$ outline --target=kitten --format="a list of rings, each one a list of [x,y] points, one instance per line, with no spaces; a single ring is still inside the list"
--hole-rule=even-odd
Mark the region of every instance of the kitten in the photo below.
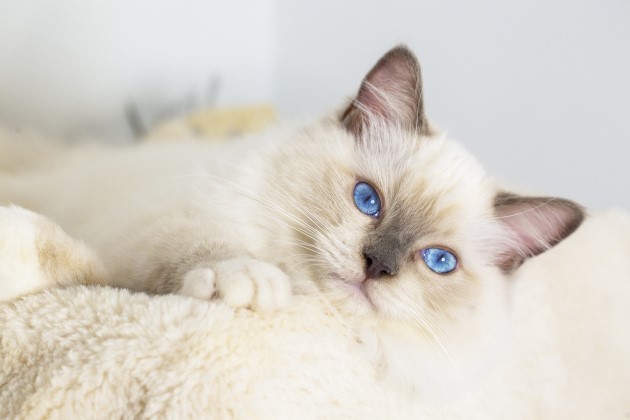
[[[367,348],[379,362],[382,374],[409,391],[432,396],[451,392],[455,384],[465,385],[490,364],[497,353],[491,350],[508,319],[509,276],[527,259],[541,253],[573,233],[585,216],[579,205],[559,198],[522,197],[502,190],[464,149],[431,128],[425,116],[419,63],[411,51],[400,45],[383,56],[364,78],[356,97],[344,110],[296,130],[281,131],[226,144],[147,144],[131,148],[74,150],[61,155],[39,172],[33,169],[16,177],[3,179],[0,199],[23,205],[53,218],[70,234],[82,239],[104,259],[110,284],[151,293],[177,293],[204,299],[222,298],[229,305],[268,312],[289,304],[291,292],[317,294],[347,321],[356,325]]]

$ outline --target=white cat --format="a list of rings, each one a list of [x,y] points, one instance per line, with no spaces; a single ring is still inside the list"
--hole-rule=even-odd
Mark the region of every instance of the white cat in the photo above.
[[[267,312],[289,305],[291,293],[319,293],[346,321],[361,331],[367,347],[379,359],[381,375],[407,391],[429,398],[451,396],[456,388],[465,389],[500,357],[500,338],[509,320],[510,275],[527,259],[543,252],[570,235],[583,221],[584,211],[571,201],[555,198],[522,197],[502,191],[465,150],[432,129],[425,119],[419,63],[408,49],[398,46],[383,56],[363,81],[356,97],[343,111],[296,130],[280,131],[227,144],[198,143],[152,144],[118,148],[92,147],[69,150],[0,179],[0,201],[18,204],[50,217],[74,237],[82,239],[103,259],[109,284],[152,293],[178,293],[205,299],[221,298],[230,305]]]

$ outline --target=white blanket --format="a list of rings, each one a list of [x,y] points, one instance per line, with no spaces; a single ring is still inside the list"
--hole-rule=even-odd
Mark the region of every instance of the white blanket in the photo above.
[[[326,315],[316,303],[304,300],[287,312],[261,317],[248,310],[234,311],[222,305],[176,296],[150,296],[106,288],[77,287],[65,289],[53,289],[0,307],[1,351],[0,417],[53,418],[152,418],[156,416],[172,418],[309,418],[341,418],[364,417],[386,402],[373,378],[373,372],[364,358],[356,356],[359,348],[342,326]]]
[[[420,403],[397,393],[395,387],[379,378],[370,353],[357,335],[315,298],[298,297],[288,310],[264,317],[247,310],[234,311],[221,304],[177,296],[151,296],[98,286],[53,288],[0,305],[0,418],[316,418],[629,418],[630,406],[630,364],[628,355],[630,310],[630,216],[616,212],[590,219],[577,233],[555,249],[527,263],[517,280],[521,299],[513,303],[521,344],[503,367],[488,376],[471,394],[448,402]],[[527,299],[548,299],[549,311],[531,314]]]

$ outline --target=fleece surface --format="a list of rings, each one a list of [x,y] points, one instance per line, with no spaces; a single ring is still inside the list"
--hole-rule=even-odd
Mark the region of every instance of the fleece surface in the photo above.
[[[589,219],[575,235],[551,251],[530,261],[514,281],[512,340],[503,360],[464,396],[455,396],[452,401],[424,401],[398,394],[394,386],[381,378],[365,335],[351,329],[315,298],[297,297],[289,310],[262,316],[247,310],[232,310],[222,304],[178,296],[152,296],[99,286],[77,286],[49,289],[0,304],[0,418],[340,418],[565,419],[627,419],[630,414],[630,328],[630,216],[618,211]]]
[[[269,316],[259,316],[248,310],[235,311],[223,305],[176,296],[150,296],[107,288],[74,287],[65,289],[53,289],[1,306],[0,418],[80,418],[86,416],[104,418],[152,418],[156,416],[172,418],[296,418],[358,418],[376,414],[375,408],[383,408],[385,401],[367,361],[358,354],[359,348],[347,330],[324,312],[316,301],[301,300],[290,311]],[[379,401],[376,407],[370,401]]]

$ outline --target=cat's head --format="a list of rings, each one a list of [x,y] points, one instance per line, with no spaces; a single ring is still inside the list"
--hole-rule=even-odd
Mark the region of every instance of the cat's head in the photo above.
[[[571,234],[584,219],[581,207],[569,201],[556,198],[525,197],[503,191],[485,173],[476,160],[457,144],[432,130],[425,117],[419,63],[406,47],[396,47],[384,55],[366,76],[355,99],[335,117],[305,129],[279,167],[288,168],[289,173],[278,170],[293,195],[299,196],[300,210],[294,214],[304,222],[302,239],[312,254],[309,258],[322,292],[342,311],[350,315],[414,330],[429,341],[454,340],[456,330],[466,336],[488,327],[487,320],[498,315],[505,302],[509,275],[526,260],[547,250]]]

